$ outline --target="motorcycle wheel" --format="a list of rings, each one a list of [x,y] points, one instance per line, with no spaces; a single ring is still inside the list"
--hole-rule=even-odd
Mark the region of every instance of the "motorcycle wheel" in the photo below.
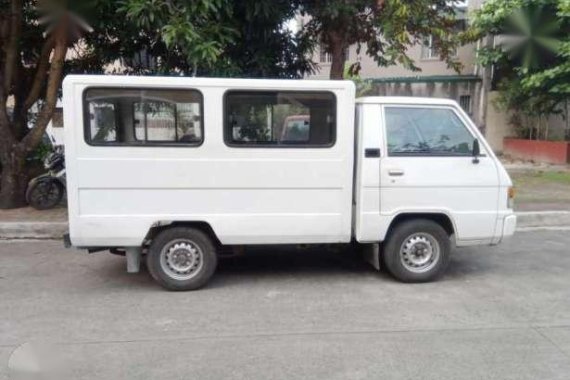
[[[64,190],[62,184],[56,180],[51,180],[45,181],[46,180],[33,183],[28,189],[26,196],[29,205],[38,210],[43,210],[52,208],[58,205],[62,199]]]

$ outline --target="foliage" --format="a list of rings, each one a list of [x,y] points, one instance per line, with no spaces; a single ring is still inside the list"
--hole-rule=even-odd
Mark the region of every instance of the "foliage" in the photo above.
[[[295,17],[298,5],[297,1],[279,0],[234,0],[232,13],[227,21],[237,32],[237,36],[232,43],[226,47],[224,57],[209,75],[230,76],[274,78],[301,78],[304,73],[311,72],[314,67],[309,54],[313,42],[300,33],[295,34],[285,27],[285,23]]]
[[[345,63],[344,76],[343,74],[344,79],[351,80],[354,82],[356,89],[356,97],[360,97],[365,96],[370,94],[373,88],[371,81],[362,79],[359,75],[351,70],[351,65]]]
[[[362,48],[381,66],[399,64],[413,70],[419,70],[407,53],[409,46],[422,43],[427,36],[433,36],[435,46],[442,60],[455,69],[459,69],[459,62],[453,58],[455,50],[460,42],[459,34],[454,33],[457,24],[452,2],[441,0],[332,0],[326,2],[307,0],[302,3],[302,12],[311,18],[305,28],[305,34],[316,40],[320,40],[323,46],[332,57],[331,72],[331,79],[342,79],[345,61],[344,52],[347,47],[356,44],[359,52]],[[358,62],[351,67],[351,72],[358,73],[360,67]]]
[[[547,93],[537,93],[530,96],[528,91],[524,87],[521,81],[508,79],[503,79],[499,85],[499,95],[494,104],[500,109],[511,112],[510,122],[515,128],[515,132],[519,138],[532,139],[549,139],[548,116],[563,113],[559,99],[551,96]]]
[[[475,14],[469,31],[463,36],[465,40],[473,40],[481,38],[488,34],[496,36],[496,47],[483,47],[478,51],[479,61],[482,65],[488,66],[492,65],[501,78],[498,87],[500,95],[497,103],[501,109],[513,111],[513,122],[520,137],[542,139],[548,139],[548,116],[554,114],[567,113],[566,105],[570,94],[570,0],[489,0]]]
[[[142,34],[149,39],[150,45],[158,42],[163,43],[167,49],[183,55],[185,59],[192,67],[195,74],[199,65],[208,68],[212,67],[222,53],[224,46],[233,40],[236,30],[220,22],[227,16],[229,1],[222,0],[173,1],[165,0],[122,0],[118,9],[118,13],[125,14],[128,20],[132,20],[140,29]]]
[[[295,2],[280,0],[201,0],[197,1],[171,0],[121,0],[118,12],[140,30],[140,36],[134,41],[139,51],[146,51],[152,58],[154,67],[146,72],[177,73],[181,75],[271,77],[299,77],[313,68],[306,54],[309,46],[307,40],[293,34],[284,27],[284,23],[293,17],[296,9]],[[140,72],[142,68],[127,62],[128,66],[135,72]],[[133,31],[128,31],[125,37],[132,40]]]
[[[523,79],[523,86],[527,89],[533,91],[546,91],[550,93],[554,96],[559,97],[567,101],[570,96],[570,36],[567,34],[565,40],[559,44],[558,54],[559,62],[541,71],[534,73]],[[566,34],[570,32],[568,25],[570,24],[570,0],[560,1],[558,15],[561,20],[560,22],[566,25]]]

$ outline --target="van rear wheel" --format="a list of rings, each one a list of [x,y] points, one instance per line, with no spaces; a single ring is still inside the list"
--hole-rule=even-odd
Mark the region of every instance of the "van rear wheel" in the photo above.
[[[217,264],[217,255],[214,245],[208,235],[199,229],[184,227],[174,227],[159,233],[151,243],[147,257],[147,266],[151,275],[160,285],[169,290],[181,291],[186,290],[195,290],[205,285],[215,271]]]
[[[389,272],[397,279],[404,282],[427,282],[435,280],[443,274],[449,263],[451,246],[449,236],[442,226],[433,221],[425,219],[416,219],[403,222],[395,227],[388,238],[383,251],[383,260]]]

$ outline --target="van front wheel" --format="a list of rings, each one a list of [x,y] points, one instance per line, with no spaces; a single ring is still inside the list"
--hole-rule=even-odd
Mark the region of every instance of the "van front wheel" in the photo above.
[[[215,271],[217,264],[217,254],[211,239],[205,233],[198,229],[183,227],[174,227],[161,232],[153,240],[149,248],[149,252],[147,256],[147,266],[151,275],[160,285],[169,290],[195,290],[205,285]]]
[[[449,236],[442,226],[433,221],[425,219],[416,219],[400,223],[393,229],[384,246],[383,255],[384,262],[389,272],[397,279],[404,282],[424,282],[433,281],[443,274],[449,262],[451,245]]]

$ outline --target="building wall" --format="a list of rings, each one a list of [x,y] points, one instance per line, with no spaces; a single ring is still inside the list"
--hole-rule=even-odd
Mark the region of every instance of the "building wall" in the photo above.
[[[547,138],[554,140],[570,140],[570,121],[567,121],[564,115],[560,114],[561,115],[552,115],[549,119],[549,129],[548,133],[549,137]]]
[[[503,139],[506,137],[517,137],[513,125],[509,124],[512,114],[502,110],[498,110],[494,103],[499,94],[496,90],[489,93],[487,107],[487,119],[486,138],[493,150],[499,153],[503,151]],[[548,136],[548,140],[563,140],[568,139],[570,131],[565,117],[562,115],[553,115],[548,118],[549,131]]]
[[[370,57],[366,53],[366,47],[364,43],[359,54],[356,45],[350,46],[349,50],[347,63],[351,64],[359,61],[361,66],[360,76],[364,79],[396,77],[406,77],[442,75],[477,75],[475,45],[471,44],[460,47],[457,51],[457,59],[463,66],[459,73],[448,67],[446,63],[437,58],[422,58],[422,44],[417,44],[410,47],[407,52],[408,55],[422,71],[414,71],[407,69],[400,65],[395,65],[387,67],[379,67],[377,63]],[[312,60],[318,63],[317,72],[307,75],[307,78],[316,79],[328,79],[330,71],[331,62],[321,62],[321,54],[320,47],[317,47],[313,53]],[[457,8],[457,16],[459,20],[466,20],[469,14],[480,7],[484,0],[466,0],[461,2]],[[309,20],[307,16],[298,18],[298,24],[301,29]]]
[[[473,44],[463,46],[458,49],[457,58],[463,65],[459,73],[448,67],[446,63],[437,58],[424,59],[421,57],[422,45],[415,45],[408,49],[408,54],[422,71],[414,71],[407,69],[400,65],[384,67],[379,67],[375,61],[365,53],[365,47],[357,55],[357,46],[354,45],[349,48],[349,58],[347,62],[349,65],[360,61],[361,69],[358,75],[364,79],[384,78],[395,77],[417,77],[439,75],[472,75],[476,73],[475,60],[475,48]],[[313,55],[313,60],[318,64],[316,73],[307,75],[306,78],[313,79],[329,79],[331,63],[323,62],[319,62],[320,52],[318,48]]]
[[[488,94],[486,132],[486,139],[489,143],[494,151],[500,153],[503,151],[503,140],[505,137],[509,137],[513,135],[513,131],[512,127],[509,123],[509,121],[511,114],[497,109],[494,102],[498,95],[498,92],[493,91]]]
[[[475,81],[451,81],[449,82],[434,82],[400,83],[396,82],[392,83],[375,83],[372,89],[368,95],[391,96],[403,96],[426,97],[452,99],[460,103],[461,97],[469,96],[469,102],[468,106],[464,108],[478,126],[480,123],[478,110],[479,106],[480,93],[482,89],[481,82]]]

